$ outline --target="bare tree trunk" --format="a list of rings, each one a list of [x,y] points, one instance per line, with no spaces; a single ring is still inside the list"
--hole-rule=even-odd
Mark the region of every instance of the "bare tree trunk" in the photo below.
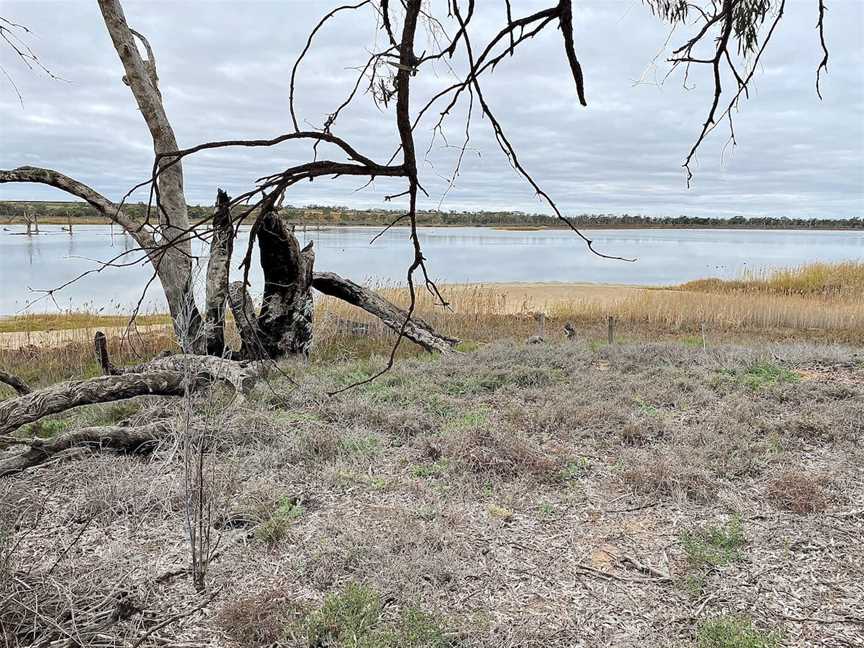
[[[404,336],[430,352],[435,351],[444,353],[451,352],[459,340],[436,333],[426,322],[414,316],[406,324],[407,312],[373,292],[334,273],[326,272],[324,273],[315,273],[313,277],[313,285],[315,289],[325,294],[338,298],[358,307],[379,318],[386,325],[397,333],[401,331],[404,325]]]
[[[225,309],[228,292],[230,262],[233,250],[234,233],[232,228],[228,195],[220,189],[217,193],[216,203],[212,223],[212,235],[210,249],[210,256],[207,267],[205,320],[206,340],[206,350],[209,355],[221,356],[224,351],[224,333]]]
[[[314,306],[311,292],[314,255],[311,243],[301,250],[293,231],[272,206],[268,206],[262,217],[258,238],[260,261],[264,276],[264,294],[257,325],[261,349],[271,358],[300,354],[308,355],[312,341],[312,322]]]
[[[189,222],[185,197],[182,162],[172,163],[173,157],[162,157],[158,162],[157,198],[161,249],[153,260],[165,293],[181,346],[187,351],[200,351],[204,349],[203,322],[192,292],[192,269],[191,238],[188,234]],[[150,132],[156,155],[167,154],[178,150],[177,140],[165,110],[159,89],[155,58],[147,40],[129,27],[119,0],[98,0],[105,24],[125,71],[124,81],[130,88]],[[136,37],[146,47],[148,60],[143,59],[136,43]]]

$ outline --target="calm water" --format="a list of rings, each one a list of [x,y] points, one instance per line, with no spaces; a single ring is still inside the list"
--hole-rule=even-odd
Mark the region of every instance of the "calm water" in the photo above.
[[[635,263],[606,260],[590,254],[576,236],[563,230],[518,232],[478,228],[422,228],[421,236],[430,271],[441,282],[527,282],[544,281],[618,283],[642,285],[672,284],[710,276],[732,278],[748,267],[781,267],[816,261],[864,260],[864,232],[715,230],[589,230],[599,251],[638,259]],[[125,268],[109,268],[89,275],[49,297],[37,291],[54,288],[126,250],[134,249],[134,242],[115,226],[77,226],[71,237],[58,226],[43,226],[40,236],[15,235],[21,228],[0,230],[0,315],[15,314],[30,305],[32,311],[54,311],[67,307],[126,311],[134,304],[151,275],[148,265]],[[314,239],[317,269],[334,271],[357,281],[402,283],[412,256],[406,229],[393,229],[370,246],[376,228],[342,228],[298,233],[302,243]],[[157,282],[145,301],[147,311],[163,307]],[[234,250],[242,250],[247,239],[241,239]],[[260,286],[260,276],[253,276],[253,286]]]

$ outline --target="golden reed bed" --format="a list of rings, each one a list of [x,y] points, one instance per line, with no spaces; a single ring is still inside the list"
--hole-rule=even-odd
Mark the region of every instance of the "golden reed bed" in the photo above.
[[[752,273],[734,281],[703,280],[672,288],[642,288],[612,285],[541,283],[442,286],[451,307],[443,310],[426,290],[418,293],[418,315],[440,330],[465,341],[467,345],[509,338],[524,339],[539,332],[535,313],[546,314],[545,338],[563,337],[564,322],[573,322],[580,338],[596,344],[605,339],[608,317],[615,318],[616,340],[678,339],[693,344],[745,341],[749,339],[776,340],[801,339],[864,345],[864,262],[829,265],[821,264],[770,273]],[[105,316],[82,312],[46,315],[30,315],[0,319],[0,364],[9,370],[18,370],[35,380],[79,376],[98,371],[92,353],[92,337],[97,330],[105,331],[118,362],[134,362],[174,346],[169,319],[160,313],[143,316],[130,328],[124,316]],[[312,361],[387,352],[394,339],[391,332],[361,310],[329,297],[319,297],[316,302],[316,342]],[[408,305],[406,289],[379,285],[377,289],[398,304]],[[404,354],[418,353],[408,342],[402,346]]]

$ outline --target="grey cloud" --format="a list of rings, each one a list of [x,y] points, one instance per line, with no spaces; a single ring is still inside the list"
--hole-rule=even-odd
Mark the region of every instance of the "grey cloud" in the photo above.
[[[556,30],[540,35],[486,79],[486,94],[529,170],[567,212],[721,215],[860,216],[864,210],[864,88],[860,72],[864,57],[864,6],[855,0],[832,2],[827,25],[831,55],[830,73],[823,82],[824,103],[815,97],[815,69],[819,56],[815,30],[815,2],[788,2],[786,16],[756,78],[755,91],[735,115],[738,145],[731,156],[723,154],[728,132],[718,128],[699,155],[693,187],[687,190],[680,165],[705,116],[711,87],[703,70],[691,75],[692,90],[683,90],[680,76],[652,86],[666,71],[661,61],[650,67],[666,38],[666,31],[637,0],[578,3],[575,26],[579,52],[585,68],[589,108],[579,108]],[[5,1],[2,12],[34,29],[33,45],[47,65],[67,81],[55,81],[25,70],[5,50],[0,55],[25,97],[23,110],[9,85],[0,87],[0,168],[34,163],[59,169],[116,198],[147,175],[152,161],[151,142],[128,89],[119,82],[122,71],[94,3]],[[160,3],[131,1],[124,3],[129,22],[147,34],[156,51],[166,104],[182,146],[231,137],[266,137],[290,130],[288,95],[290,69],[312,26],[335,2],[194,2]],[[302,120],[318,127],[354,84],[357,66],[373,43],[375,26],[368,15],[343,16],[321,31],[299,74],[298,108]],[[475,110],[468,153],[455,186],[448,192],[443,208],[547,210],[498,149],[488,123]],[[190,202],[211,203],[217,185],[236,193],[249,189],[255,178],[308,158],[308,148],[290,143],[267,151],[231,150],[203,153],[185,165]],[[398,142],[391,112],[381,112],[365,96],[342,116],[336,131],[372,157],[386,161]],[[288,202],[384,206],[383,195],[400,189],[393,180],[381,180],[359,193],[357,179],[319,180],[293,188]],[[431,196],[422,206],[437,207],[458,152],[438,137],[420,171]],[[61,198],[58,192],[40,186],[0,185],[0,199]],[[447,67],[438,65],[438,76],[422,73],[414,84],[415,105],[449,81]],[[450,145],[463,142],[465,104],[458,106],[443,130]],[[500,14],[481,2],[477,36],[492,34]],[[418,149],[425,152],[438,111],[432,110],[418,139]],[[526,13],[539,4],[532,1],[516,5]],[[456,60],[453,67],[464,71],[465,61]]]

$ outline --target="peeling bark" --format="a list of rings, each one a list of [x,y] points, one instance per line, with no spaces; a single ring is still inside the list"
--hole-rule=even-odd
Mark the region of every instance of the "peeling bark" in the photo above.
[[[397,333],[401,331],[404,323],[404,336],[430,352],[435,351],[443,353],[452,352],[460,340],[434,332],[432,327],[417,317],[412,317],[406,324],[407,312],[393,304],[374,292],[334,273],[327,272],[313,274],[313,287],[323,293],[340,299],[360,308],[377,317],[386,325]]]

